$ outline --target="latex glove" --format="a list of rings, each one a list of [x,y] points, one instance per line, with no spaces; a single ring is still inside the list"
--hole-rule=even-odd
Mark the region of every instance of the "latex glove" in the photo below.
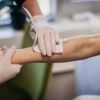
[[[64,41],[60,40],[60,44],[56,45],[55,51],[57,52],[55,53],[63,53],[63,42]],[[38,45],[35,45],[34,47],[34,51],[40,53],[40,51]]]
[[[37,42],[37,46],[38,44],[39,49],[43,56],[44,55],[50,56],[53,54],[51,53],[56,53],[56,45],[59,45],[60,43],[59,35],[58,34],[55,30],[55,29],[52,28],[48,23],[45,17],[41,15],[36,16],[32,17],[28,10],[24,8],[24,9],[28,15],[30,19],[31,24],[30,33],[31,38],[34,40],[33,49],[33,51],[36,44],[36,40]],[[61,53],[60,51],[58,52],[57,50],[57,53]]]
[[[16,50],[16,48],[17,47],[13,46],[9,48],[6,52],[2,51],[0,51],[0,84],[14,77],[19,73],[22,66],[18,64],[13,64],[12,65],[11,60]]]
[[[44,55],[50,56],[53,54],[51,53],[56,53],[56,44],[57,46],[60,42],[60,40],[58,34],[47,22],[43,16],[37,16],[33,17],[33,20],[31,28],[30,35],[34,41],[34,34],[37,34],[38,45],[40,52]],[[33,48],[34,50],[34,46],[33,44]]]

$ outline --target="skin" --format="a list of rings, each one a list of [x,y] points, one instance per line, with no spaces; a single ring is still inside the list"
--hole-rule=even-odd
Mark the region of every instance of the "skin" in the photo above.
[[[40,54],[41,53],[37,53],[33,51],[32,52],[32,47],[24,48],[25,49],[20,49],[16,50],[16,52],[14,56],[13,55],[12,63],[16,64],[19,63],[17,64],[22,64],[36,62],[47,62],[45,63],[51,62],[49,63],[58,62],[65,62],[78,60],[85,59],[90,57],[95,56],[100,54],[100,35],[96,35],[98,36],[83,37],[66,40],[63,44],[64,50],[65,51],[61,54],[55,54],[50,57],[45,57]]]
[[[45,16],[44,18],[38,4],[37,0],[24,0],[23,4],[22,5],[25,9],[23,9],[23,10],[29,18],[30,20],[30,28],[32,28],[30,32],[30,35],[34,41],[34,33],[37,33],[37,38],[38,42],[37,43],[39,47],[41,54],[44,55],[51,56],[55,51],[54,52],[56,44],[57,43],[59,43],[59,38],[58,34],[55,29],[54,29],[50,26],[46,20]],[[25,10],[26,8],[28,10]]]
[[[37,0],[24,0],[24,2],[22,6],[26,8],[31,14],[32,16],[41,15],[42,15],[42,13],[39,7]]]

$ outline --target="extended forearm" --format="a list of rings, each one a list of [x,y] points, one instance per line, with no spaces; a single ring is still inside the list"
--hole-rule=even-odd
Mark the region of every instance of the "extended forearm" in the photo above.
[[[65,41],[64,44],[64,52],[61,54],[54,54],[53,56],[49,57],[44,57],[39,53],[33,52],[31,47],[17,50],[15,55],[14,56],[12,60],[13,63],[19,63],[21,64],[35,62],[64,62],[78,60],[84,59],[90,57],[95,56],[100,54],[100,36],[93,36],[91,37],[87,37],[77,38]]]
[[[37,0],[25,0],[22,6],[26,8],[31,14],[32,16],[41,15],[42,15],[40,8],[39,8]]]

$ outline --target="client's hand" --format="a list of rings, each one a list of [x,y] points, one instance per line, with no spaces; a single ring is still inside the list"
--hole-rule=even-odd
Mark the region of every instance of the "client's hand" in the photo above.
[[[4,50],[0,50],[0,84],[1,84],[6,81],[14,77],[19,73],[22,66],[18,64],[12,64],[11,61],[13,56],[16,51],[16,47],[14,46],[11,47],[5,51]]]

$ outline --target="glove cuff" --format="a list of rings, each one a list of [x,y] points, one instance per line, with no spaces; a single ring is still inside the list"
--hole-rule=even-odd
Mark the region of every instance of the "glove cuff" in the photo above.
[[[41,15],[36,15],[38,16],[33,16],[32,19],[33,22],[36,23],[43,21],[43,22],[47,22],[47,20],[45,16]]]
[[[31,14],[27,9],[23,7],[23,9],[28,16],[30,21],[31,27],[31,28],[40,27],[47,26],[48,24],[48,22],[45,16],[41,15],[33,16]]]
[[[42,15],[38,15],[33,17],[32,16],[32,20],[31,24],[32,28],[38,28],[42,27],[47,26],[49,25],[47,20],[46,17],[45,17]]]

